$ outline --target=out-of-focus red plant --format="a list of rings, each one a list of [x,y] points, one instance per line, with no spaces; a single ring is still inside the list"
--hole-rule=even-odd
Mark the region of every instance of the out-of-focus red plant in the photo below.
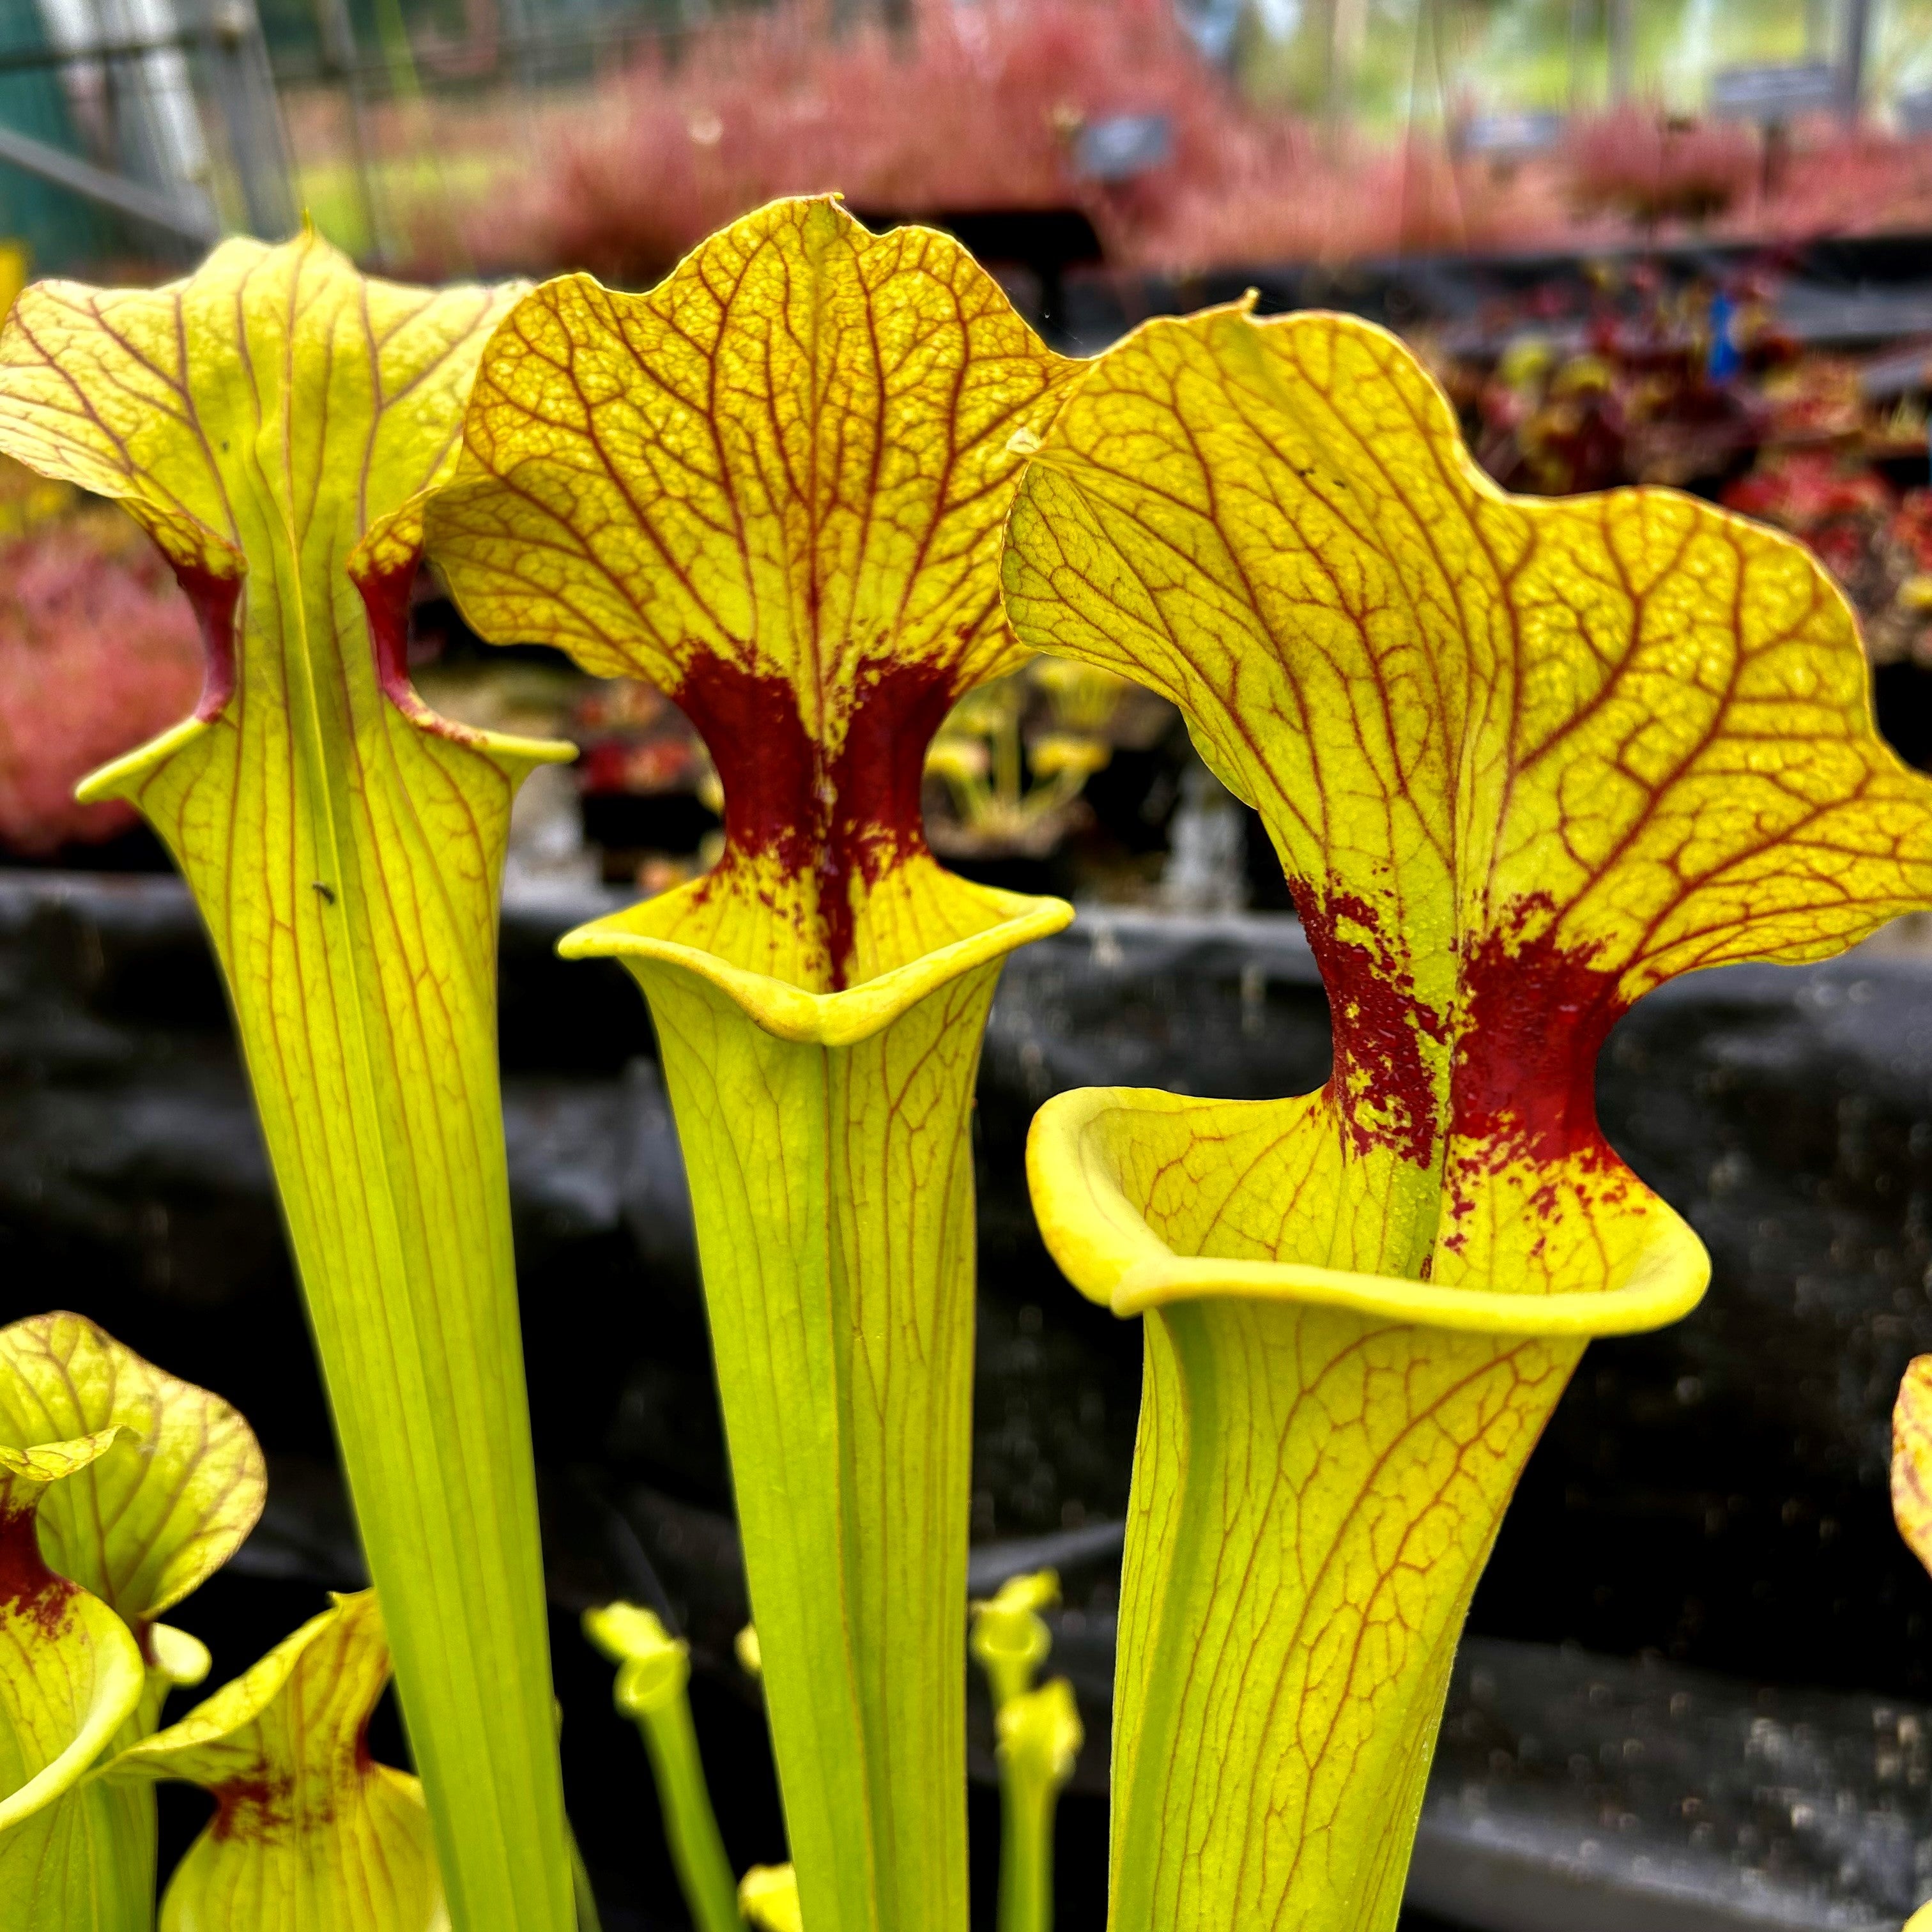
[[[1905,232],[1932,226],[1932,138],[1897,136],[1820,122],[1799,129],[1767,177],[1760,136],[1734,124],[1673,121],[1654,108],[1633,106],[1576,125],[1560,154],[1574,215],[1587,220],[1612,214],[1648,232],[1667,223],[1690,223],[1715,238],[1804,242],[1823,236]]]
[[[620,284],[653,281],[712,228],[779,194],[836,188],[862,214],[938,219],[968,212],[1076,208],[1088,214],[1112,266],[1170,274],[1288,260],[1342,260],[1404,251],[1606,245],[1691,224],[1714,238],[1780,240],[1932,225],[1932,142],[1804,128],[1768,183],[1758,135],[1732,124],[1680,122],[1639,104],[1579,123],[1558,150],[1504,165],[1454,155],[1433,133],[1378,144],[1358,134],[1319,136],[1301,122],[1247,105],[1190,42],[1165,0],[918,0],[900,28],[874,20],[832,34],[817,0],[778,0],[769,10],[725,13],[606,83],[526,123],[445,103],[434,130],[382,122],[389,148],[486,151],[502,163],[480,202],[398,206],[422,272],[587,267]],[[1100,118],[1161,116],[1169,134],[1167,156],[1129,181],[1102,182],[1080,170],[1080,133]]]
[[[1126,238],[1132,260],[1142,266],[1180,271],[1276,261],[1343,260],[1377,255],[1469,250],[1514,245],[1523,234],[1559,226],[1562,214],[1547,177],[1457,165],[1438,140],[1419,134],[1380,152],[1353,139],[1338,153],[1319,149],[1298,130],[1272,131],[1261,123],[1229,142],[1210,165],[1180,175],[1168,185],[1154,219]]]
[[[1762,390],[1771,417],[1766,441],[1780,446],[1844,442],[1866,431],[1871,412],[1862,384],[1862,365],[1855,358],[1814,350],[1794,355],[1767,376]]]
[[[1892,532],[1916,574],[1932,578],[1932,490],[1916,489],[1907,492],[1894,518]]]
[[[681,710],[655,687],[632,680],[608,680],[595,684],[577,705],[568,730],[582,749],[577,770],[580,788],[587,794],[621,793],[648,795],[683,792],[722,805],[722,791],[702,739]]]
[[[1480,461],[1509,489],[1553,496],[1642,483],[1678,485],[1720,476],[1763,439],[1770,412],[1755,388],[1743,379],[1711,375],[1708,296],[1691,290],[1670,298],[1652,293],[1636,314],[1601,314],[1586,326],[1582,352],[1562,353],[1547,339],[1529,335],[1511,346],[1485,381],[1451,386],[1474,420],[1471,438]]]
[[[26,486],[0,476],[0,845],[22,856],[43,856],[65,845],[108,838],[134,824],[132,809],[118,801],[82,806],[72,796],[78,778],[190,713],[200,691],[203,654],[193,612],[158,552],[120,512],[102,507],[71,508],[69,492],[38,514],[21,504]]]
[[[836,188],[861,214],[932,218],[988,210],[1078,209],[1088,217],[1112,264],[1180,272],[1228,262],[1495,244],[1515,231],[1520,193],[1453,164],[1438,142],[1334,152],[1297,122],[1249,107],[1192,46],[1167,0],[982,0],[974,5],[926,4],[898,32],[874,22],[831,37],[802,4],[723,19],[680,44],[676,58],[650,57],[546,136],[535,163],[470,223],[468,249],[488,266],[537,270],[568,265],[634,284],[654,280],[712,228],[779,194]],[[1080,134],[1096,120],[1127,115],[1162,116],[1168,136],[1166,158],[1129,180],[1101,182],[1081,172]]]
[[[759,18],[732,17],[698,32],[670,58],[650,57],[608,92],[593,112],[558,130],[551,157],[515,208],[494,208],[470,238],[479,254],[538,267],[564,260],[634,282],[658,276],[706,233],[750,207],[785,193],[837,188],[859,212],[916,216],[963,210],[1082,208],[1111,244],[1157,217],[1158,182],[1100,182],[1082,178],[1074,157],[1080,129],[1100,116],[1161,114],[1168,120],[1172,158],[1157,177],[1184,176],[1213,166],[1225,144],[1257,138],[1238,104],[1186,39],[1166,0],[986,0],[982,5],[928,5],[902,31],[874,22],[828,36],[816,11],[784,6]],[[1292,137],[1277,126],[1262,136],[1292,163]]]
[[[1802,536],[1829,562],[1834,532],[1890,517],[1896,505],[1896,496],[1883,478],[1867,466],[1848,466],[1828,452],[1790,452],[1775,456],[1730,486],[1724,494],[1726,506]]]
[[[1748,195],[1761,165],[1756,136],[1734,124],[1682,121],[1647,106],[1633,105],[1576,124],[1566,142],[1571,199],[1586,215],[1612,212],[1648,228],[1672,219],[1702,223],[1724,213]]]
[[[1818,555],[1859,612],[1868,652],[1876,664],[1911,659],[1932,669],[1932,490],[1914,489],[1900,496],[1875,468],[1826,449],[1774,451],[1724,492],[1726,506],[1777,526],[1800,538]]]
[[[1932,138],[1895,136],[1869,130],[1852,131],[1835,128],[1799,142],[1781,166],[1775,190],[1764,200],[1751,226],[1768,238],[1805,241],[1822,236],[1916,231],[1932,226]]]

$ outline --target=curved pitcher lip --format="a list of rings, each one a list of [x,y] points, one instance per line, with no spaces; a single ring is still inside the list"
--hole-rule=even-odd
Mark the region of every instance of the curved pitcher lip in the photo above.
[[[1124,1190],[1087,1160],[1082,1143],[1086,1127],[1106,1112],[1162,1112],[1201,1105],[1199,1100],[1155,1090],[1084,1088],[1059,1095],[1040,1108],[1029,1135],[1027,1160],[1030,1193],[1042,1237],[1055,1262],[1083,1294],[1125,1318],[1176,1304],[1222,1297],[1332,1307],[1439,1330],[1521,1336],[1590,1336],[1642,1332],[1677,1320],[1700,1302],[1710,1279],[1710,1258],[1694,1232],[1664,1201],[1646,1192],[1649,1232],[1616,1286],[1599,1290],[1558,1290],[1544,1295],[1457,1286],[1304,1264],[1177,1255],[1154,1232]]]
[[[683,901],[704,889],[703,879],[576,928],[560,940],[557,951],[564,958],[616,958],[636,968],[648,963],[680,969],[710,983],[730,998],[756,1025],[782,1040],[830,1047],[850,1047],[884,1030],[928,994],[962,974],[1070,924],[1075,908],[1064,899],[1029,896],[986,886],[972,887],[986,904],[1004,915],[992,925],[853,986],[830,992],[812,992],[776,976],[735,966],[710,950],[638,929],[643,919],[674,922]]]

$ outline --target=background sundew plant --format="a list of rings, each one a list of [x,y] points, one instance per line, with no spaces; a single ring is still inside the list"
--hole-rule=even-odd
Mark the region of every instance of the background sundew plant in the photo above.
[[[82,800],[142,814],[187,878],[221,970],[333,1416],[370,1587],[336,1592],[257,1660],[219,1656],[160,1618],[234,1557],[276,1490],[248,1421],[75,1313],[35,1311],[0,1331],[0,1927],[22,1932],[565,1932],[600,1920],[563,1801],[553,1664],[601,1671],[637,1739],[626,1807],[650,1784],[680,1895],[652,1908],[710,1932],[1046,1932],[1057,1895],[1103,1897],[1114,1932],[1392,1932],[1464,1618],[1526,1463],[1588,1342],[1675,1322],[1703,1296],[1711,1262],[1691,1226],[1611,1149],[1595,1117],[1596,1059],[1616,1019],[1667,980],[1719,964],[1822,960],[1932,901],[1932,788],[1880,742],[1852,610],[1800,544],[1735,514],[1658,488],[1556,500],[1508,495],[1476,468],[1442,392],[1393,336],[1340,316],[1256,320],[1247,302],[1148,324],[1085,362],[1050,348],[959,242],[916,226],[879,234],[824,195],[777,202],[714,233],[644,295],[589,278],[430,291],[367,278],[319,238],[227,244],[159,290],[30,288],[0,335],[0,454],[128,508],[188,595],[203,664],[192,715],[85,781]],[[688,1190],[750,1604],[734,1669],[769,1726],[785,1856],[734,1857],[739,1786],[713,1790],[692,1641],[639,1546],[637,1590],[549,1622],[521,1338],[586,1358],[602,1345],[590,1294],[517,1299],[499,1063],[496,955],[511,806],[523,781],[569,748],[440,717],[410,682],[409,614],[426,562],[477,634],[657,685],[702,736],[722,795],[720,849],[694,877],[568,933],[565,959],[620,961],[646,1000]],[[987,1017],[1009,955],[1069,925],[1073,908],[949,872],[927,842],[923,805],[950,788],[964,819],[1066,815],[1105,754],[1064,730],[1022,743],[1022,667],[1096,730],[1143,686],[1178,706],[1208,770],[1260,815],[1328,996],[1334,1064],[1318,1089],[1256,1100],[1116,1086],[1061,1092],[1036,1114],[1025,1167],[1039,1231],[1073,1292],[1142,1331],[1144,1369],[1109,1702],[1054,1645],[1061,1581],[1040,1549],[970,1582],[976,1232],[972,1113]],[[154,616],[141,696],[188,644],[182,609],[124,556],[114,581],[15,602]],[[1108,1870],[1055,1862],[1055,1815],[1088,1740],[1107,1737],[1112,1792]],[[1001,1786],[997,1882],[972,1895],[968,1675],[986,1686],[982,1767]],[[1923,1364],[1900,1396],[1894,1482],[1906,1535],[1926,1550]],[[157,1784],[196,1786],[214,1808],[172,1872],[158,1872]],[[393,1672],[403,1735],[376,1715]]]

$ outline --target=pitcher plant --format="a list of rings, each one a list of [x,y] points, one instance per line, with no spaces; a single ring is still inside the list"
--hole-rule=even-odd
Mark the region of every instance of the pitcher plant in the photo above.
[[[167,556],[202,621],[208,674],[194,716],[86,782],[144,813],[189,883],[225,976],[329,1396],[375,1593],[342,1598],[165,1730],[163,1697],[206,1672],[206,1652],[158,1618],[234,1551],[262,1506],[262,1458],[242,1418],[67,1315],[0,1330],[0,1909],[26,1932],[150,1932],[158,1779],[202,1785],[216,1810],[162,1900],[160,1932],[566,1932],[595,1913],[564,1822],[495,1052],[496,911],[511,801],[523,777],[568,748],[468,729],[428,711],[408,680],[408,607],[426,550],[477,632],[661,686],[703,734],[723,784],[723,854],[708,874],[569,934],[566,956],[620,961],[648,1000],[688,1169],[736,1502],[792,1862],[734,1875],[704,1782],[682,1640],[635,1605],[590,1614],[644,1742],[681,1882],[712,1931],[966,1932],[966,1564],[975,1252],[970,1112],[982,1032],[1004,956],[1072,914],[943,871],[920,819],[928,745],[957,698],[1040,651],[1172,699],[1208,767],[1266,824],[1330,998],[1334,1064],[1318,1093],[1258,1102],[1110,1088],[1063,1094],[1040,1112],[1027,1158],[1042,1233],[1074,1286],[1147,1335],[1114,1685],[1109,1921],[1115,1932],[1391,1932],[1456,1640],[1512,1490],[1588,1340],[1672,1321],[1704,1292],[1702,1246],[1604,1142],[1593,1108],[1597,1052],[1630,1004],[1674,974],[1732,961],[1821,958],[1932,898],[1932,789],[1878,740],[1852,616],[1794,542],[1668,490],[1516,500],[1477,470],[1442,393],[1392,336],[1336,315],[1256,320],[1246,303],[1148,325],[1090,364],[1051,352],[956,242],[918,226],[875,236],[827,196],[776,202],[717,233],[645,296],[568,275],[540,287],[419,291],[365,278],[320,240],[226,243],[190,278],[151,292],[31,288],[0,333],[0,453],[125,505]],[[1056,1582],[1041,1572],[977,1606],[973,1648],[993,1685],[1009,1832],[1000,1916],[1010,1932],[1050,1924],[1053,1810],[1083,1736],[1069,1683],[1036,1684]],[[1901,1410],[1900,1520],[1924,1550],[1929,1374]],[[364,1746],[391,1656],[421,1785]]]
[[[226,242],[189,279],[148,292],[44,282],[22,294],[0,338],[0,452],[124,505],[165,554],[199,614],[208,650],[206,687],[194,717],[89,778],[81,795],[130,801],[162,837],[196,898],[224,974],[306,1299],[370,1571],[382,1597],[401,1696],[458,1932],[568,1932],[572,1922],[497,1081],[495,1005],[497,899],[511,797],[527,770],[569,748],[463,729],[430,715],[409,689],[403,634],[413,564],[407,506],[453,464],[464,401],[484,338],[518,289],[414,290],[370,279],[310,232],[285,245]]]
[[[103,1755],[136,1744],[154,1730],[168,1690],[198,1682],[210,1668],[209,1653],[193,1636],[159,1621],[232,1556],[260,1516],[266,1484],[263,1456],[247,1423],[221,1398],[164,1372],[77,1315],[30,1316],[0,1334],[0,1895],[9,1932],[148,1932],[154,1922],[158,1821],[151,1792],[108,1787],[92,1774]]]
[[[1241,1103],[1112,1088],[1065,1094],[1041,1110],[1029,1142],[1029,1181],[1046,1241],[1075,1286],[1119,1315],[1148,1317],[1116,1673],[1110,1923],[1115,1931],[1384,1932],[1394,1924],[1450,1663],[1470,1597],[1520,1471],[1588,1338],[1659,1325],[1695,1305],[1709,1269],[1696,1236],[1606,1144],[1593,1108],[1596,1054],[1618,1015],[1669,976],[1730,961],[1826,957],[1932,897],[1932,789],[1877,739],[1853,616],[1801,546],[1677,494],[1648,488],[1558,502],[1509,497],[1476,469],[1442,392],[1391,335],[1340,315],[1256,320],[1246,303],[1145,326],[1099,360],[1034,453],[1012,513],[1004,569],[1008,612],[1022,642],[1141,680],[1180,706],[1204,760],[1265,823],[1329,994],[1334,1048],[1328,1084],[1299,1099]]]
[[[828,197],[776,203],[715,235],[650,295],[619,296],[579,275],[545,284],[506,316],[482,359],[455,476],[428,505],[430,549],[470,622],[487,638],[556,644],[592,672],[646,677],[671,693],[706,739],[724,785],[724,853],[710,875],[568,936],[566,955],[622,960],[649,1000],[688,1171],[767,1702],[800,1904],[807,1923],[852,1932],[959,1932],[966,1913],[963,1687],[974,1240],[968,1112],[985,1016],[1003,956],[1070,918],[1067,906],[971,885],[942,871],[926,848],[920,812],[925,748],[957,694],[1016,661],[998,604],[998,538],[1028,439],[1046,428],[1076,366],[1050,352],[956,243],[916,227],[873,236]]]

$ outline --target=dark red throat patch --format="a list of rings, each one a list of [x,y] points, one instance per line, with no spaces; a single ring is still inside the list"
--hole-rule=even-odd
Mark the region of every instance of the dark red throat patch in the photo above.
[[[724,786],[727,849],[747,856],[772,853],[788,873],[815,876],[820,923],[835,989],[845,986],[854,944],[850,890],[854,878],[874,884],[890,865],[925,850],[920,800],[926,748],[952,701],[950,677],[940,668],[897,662],[862,666],[854,685],[853,706],[842,746],[831,759],[803,727],[791,682],[778,675],[745,670],[710,655],[696,658],[675,698],[706,742]]]
[[[1486,1166],[1520,1159],[1551,1165],[1581,1154],[1610,1153],[1598,1128],[1594,1106],[1595,1070],[1600,1048],[1627,1004],[1619,995],[1618,976],[1594,966],[1588,950],[1563,947],[1548,933],[1512,942],[1502,934],[1487,934],[1473,949],[1463,965],[1464,1010],[1451,1087],[1451,1124],[1460,1150],[1483,1150]]]
[[[1523,938],[1525,925],[1549,922],[1554,908],[1536,899],[1518,907],[1509,932],[1487,934],[1469,944],[1460,963],[1461,1005],[1449,1066],[1433,1052],[1450,1037],[1445,1017],[1418,998],[1406,955],[1382,931],[1376,909],[1356,897],[1297,886],[1294,896],[1330,1000],[1334,1058],[1332,1084],[1357,1150],[1388,1147],[1418,1166],[1430,1167],[1444,1131],[1456,1138],[1460,1155],[1491,1168],[1519,1158],[1550,1164],[1587,1151],[1607,1154],[1594,1112],[1595,1061],[1611,1028],[1624,1010],[1616,976],[1595,968],[1587,950],[1562,947],[1547,934]]]
[[[1443,1018],[1417,997],[1406,962],[1382,932],[1374,908],[1356,897],[1337,892],[1318,899],[1312,887],[1297,884],[1293,893],[1329,1000],[1333,1043],[1332,1091],[1340,1096],[1349,1133],[1359,1153],[1387,1145],[1419,1166],[1431,1166],[1438,1130],[1439,1097],[1425,1048],[1447,1037]]]
[[[76,1592],[74,1586],[52,1573],[44,1560],[38,1545],[36,1514],[32,1508],[0,1514],[0,1610],[29,1619],[51,1637],[64,1627],[69,1603]]]
[[[174,574],[194,611],[203,643],[205,663],[203,688],[194,716],[198,722],[209,722],[218,716],[234,693],[237,675],[236,617],[242,589],[242,579],[220,576],[203,568],[172,564]]]
[[[413,559],[409,564],[386,572],[371,573],[356,580],[370,626],[373,653],[380,688],[387,698],[408,715],[422,709],[409,675],[408,647],[411,602],[418,563]]]
[[[212,1837],[218,1840],[240,1836],[245,1840],[261,1840],[288,1822],[285,1804],[292,1790],[287,1776],[265,1774],[254,1777],[233,1778],[212,1788],[218,1809],[209,1828]]]

